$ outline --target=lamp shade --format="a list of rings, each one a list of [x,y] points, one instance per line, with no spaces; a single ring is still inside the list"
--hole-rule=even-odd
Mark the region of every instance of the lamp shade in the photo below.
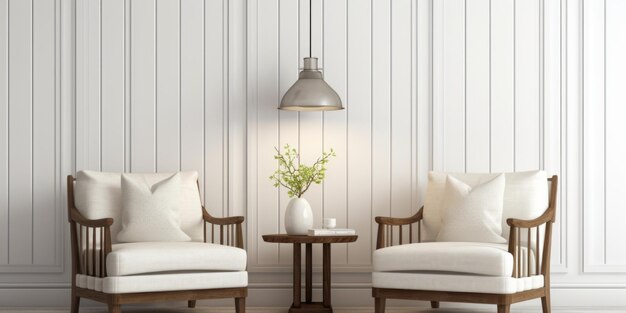
[[[279,109],[283,110],[304,111],[319,111],[342,110],[343,108],[341,100],[339,96],[323,79],[323,75],[319,70],[317,64],[317,58],[310,58],[304,58],[304,68],[299,74],[299,78],[288,90],[283,97],[280,104]]]

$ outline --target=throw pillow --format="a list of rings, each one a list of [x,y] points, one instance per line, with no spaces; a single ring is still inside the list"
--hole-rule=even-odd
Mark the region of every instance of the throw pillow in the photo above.
[[[507,243],[501,235],[502,229],[501,223],[503,208],[503,201],[505,185],[505,176],[501,174],[491,180],[473,188],[452,176],[447,175],[442,210],[442,223],[440,231],[437,237],[437,241],[483,242],[488,243]]]
[[[117,237],[118,241],[123,242],[173,241],[191,241],[190,237],[182,231],[180,218],[181,198],[181,186],[180,173],[176,174],[151,186],[146,182],[145,178],[122,174],[121,178],[122,196],[122,228]]]

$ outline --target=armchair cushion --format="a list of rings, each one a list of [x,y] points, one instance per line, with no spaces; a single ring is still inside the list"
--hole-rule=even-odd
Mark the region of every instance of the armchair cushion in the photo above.
[[[230,271],[228,272],[180,272],[149,275],[116,276],[112,277],[101,278],[77,274],[76,281],[78,287],[94,290],[109,294],[116,294],[148,292],[207,289],[230,288],[247,287],[248,283],[248,276],[246,271]]]
[[[181,202],[180,189],[180,174],[178,173],[166,179],[149,186],[142,177],[134,177],[122,173],[122,228],[117,237],[118,241],[123,242],[175,241],[191,241],[190,237],[181,230],[180,223],[180,208]]]
[[[506,243],[505,239],[501,236],[502,230],[501,224],[503,197],[505,182],[504,174],[500,174],[491,180],[473,188],[450,175],[447,176],[445,191],[445,196],[442,207],[442,225],[436,240],[447,242],[477,242]]]
[[[502,219],[502,235],[507,241],[509,237],[509,227],[506,223],[506,219],[510,218],[527,219],[533,219],[542,215],[548,206],[548,193],[547,174],[543,171],[529,171],[525,172],[505,173],[505,184]],[[430,172],[424,203],[422,241],[435,241],[441,227],[441,208],[443,201],[446,181],[446,177],[450,175],[472,187],[482,184],[496,177],[498,173],[479,174],[473,173],[458,173]]]
[[[139,243],[131,243],[113,244],[112,252],[108,254],[106,262],[108,276],[120,276],[175,271],[245,271],[246,267],[247,257],[245,250],[229,246],[208,243],[194,242],[143,242]]]
[[[373,271],[378,272],[406,271],[449,272],[479,275],[511,277],[513,270],[513,257],[509,252],[506,244],[466,242],[428,242],[393,246],[376,250],[373,255]],[[521,254],[523,269],[527,269],[526,262],[527,255],[525,247]],[[534,254],[531,252],[531,269],[534,269]]]
[[[114,218],[114,222],[111,228],[111,238],[113,243],[117,243],[117,235],[121,228],[121,173],[114,173],[91,171],[79,171],[76,175],[74,194],[76,208],[86,219]],[[189,172],[180,172],[181,196],[182,201],[180,211],[181,229],[194,241],[203,241],[203,222],[201,201],[197,183],[198,173],[190,170]],[[173,173],[133,173],[127,175],[143,178],[150,186],[173,175]]]
[[[437,273],[374,272],[372,275],[372,285],[376,288],[405,289],[403,290],[424,290],[433,291],[456,292],[485,293],[494,294],[511,294],[528,290],[540,288],[544,286],[544,275],[538,275],[520,278],[473,275],[450,273],[443,274]]]

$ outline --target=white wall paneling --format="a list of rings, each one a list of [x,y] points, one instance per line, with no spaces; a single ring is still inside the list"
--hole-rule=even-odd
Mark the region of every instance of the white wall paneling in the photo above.
[[[626,130],[622,121],[626,111],[623,107],[623,100],[625,96],[623,74],[626,69],[626,62],[622,59],[626,49],[626,42],[622,33],[626,27],[623,17],[626,12],[626,4],[622,1],[606,0],[608,1],[584,1],[583,32],[583,69],[584,73],[583,90],[583,134],[584,224],[585,234],[584,238],[585,272],[626,272],[626,254],[620,247],[626,233],[619,222],[624,218],[620,177],[626,174],[626,167],[623,162],[626,152],[622,134]]]
[[[126,129],[125,125],[126,107],[126,99],[125,94],[127,79],[125,72],[125,40],[126,36],[125,29],[125,17],[126,5],[124,0],[102,1],[101,12],[101,42],[102,46],[101,75],[101,100],[102,104],[101,117],[102,124],[101,145],[102,152],[101,167],[103,171],[125,171],[125,157]],[[176,89],[170,87],[168,90]]]
[[[428,170],[491,172],[541,169],[560,176],[559,208],[553,240],[554,306],[626,306],[615,293],[623,292],[626,255],[621,248],[625,233],[619,222],[625,217],[619,201],[619,176],[625,174],[622,127],[626,42],[623,38],[625,6],[622,0],[312,0],[311,13],[308,0],[0,0],[0,282],[0,306],[66,306],[69,277],[64,176],[80,168],[108,171],[154,171],[199,170],[204,203],[212,215],[245,215],[251,286],[251,305],[284,305],[290,291],[291,246],[264,243],[260,235],[284,231],[283,216],[288,200],[285,190],[276,190],[267,179],[275,169],[274,148],[289,144],[300,149],[302,162],[311,162],[322,152],[334,148],[338,156],[330,161],[327,180],[304,195],[312,203],[317,228],[325,217],[337,217],[339,226],[356,228],[360,236],[358,243],[333,246],[334,296],[340,305],[370,306],[369,281],[376,231],[373,216],[409,216],[421,206]],[[304,57],[309,55],[309,12],[312,17],[312,55],[318,57],[326,79],[340,95],[347,110],[336,112],[292,112],[276,110],[281,98],[296,79]],[[314,263],[317,276],[321,257],[316,246]],[[39,300],[26,303],[17,295],[28,294]]]
[[[8,228],[9,246],[9,263],[25,264],[32,263],[32,233],[33,207],[32,154],[33,142],[33,93],[32,89],[33,57],[33,44],[32,40],[33,28],[32,18],[33,14],[32,2],[26,1],[9,3],[9,15],[20,18],[9,19],[9,58],[11,59],[9,69],[9,96],[8,131],[9,171],[8,175],[9,199],[10,210],[8,215],[9,225],[20,225]],[[30,241],[31,245],[19,244]]]
[[[60,195],[62,180],[61,158],[65,156],[60,149],[62,137],[61,126],[60,76],[58,70],[60,66],[60,56],[58,47],[59,29],[58,13],[60,2],[39,0],[25,1],[5,0],[0,2],[0,170],[0,273],[32,272],[41,273],[57,273],[63,270],[62,260],[63,232],[61,221],[63,215]],[[1,281],[8,281],[13,278],[8,276]]]
[[[490,66],[490,171],[514,171],[514,147],[514,64],[514,4],[513,0],[504,1],[490,1],[491,16],[490,23],[490,57],[491,61]]]
[[[9,263],[9,235],[8,231],[9,221],[9,183],[8,174],[9,170],[8,129],[9,113],[8,109],[9,105],[9,71],[8,73],[9,47],[8,43],[9,37],[8,17],[9,11],[8,0],[4,0],[0,6],[0,19],[5,22],[0,23],[0,74],[0,113],[0,123],[2,123],[2,136],[0,136],[0,207],[0,227],[3,231],[0,232],[0,264],[4,265]]]
[[[568,217],[569,205],[566,204],[567,185],[571,174],[566,170],[567,154],[567,144],[566,113],[567,107],[564,95],[567,83],[566,76],[567,54],[563,47],[566,42],[566,33],[564,14],[566,7],[561,1],[544,1],[544,5],[540,9],[542,28],[540,46],[543,56],[540,60],[540,65],[542,69],[540,80],[540,101],[541,105],[540,112],[540,125],[543,135],[539,139],[541,143],[539,148],[543,151],[539,157],[541,166],[548,173],[558,173],[560,179],[558,188],[557,209],[557,218],[559,222],[554,226],[553,235],[554,249],[552,254],[553,260],[553,271],[564,272],[568,270],[568,254],[570,250],[567,245]]]
[[[448,0],[435,4],[433,14],[434,52],[433,87],[433,169],[456,172],[480,172],[519,171],[541,169],[549,170],[550,174],[565,175],[560,166],[563,156],[561,152],[561,16],[562,4],[558,0],[500,1],[475,0],[471,1]],[[559,270],[564,270],[568,247],[562,244],[564,210],[560,210],[555,233],[553,262]],[[547,99],[550,106],[544,106]]]
[[[231,31],[242,29],[228,25],[235,19],[240,24],[243,8],[233,9],[238,3],[231,1],[168,1],[164,0],[110,1],[91,0],[77,2],[77,96],[77,168],[111,171],[162,171],[197,170],[200,174],[201,189],[210,213],[220,216],[227,213],[230,207],[239,206],[234,212],[243,213],[242,207],[238,190],[228,178],[246,168],[233,156],[236,169],[227,161],[230,154],[241,155],[231,146],[244,138],[241,129],[246,129],[240,112],[246,98],[240,98],[242,83],[229,72],[240,73],[245,64],[240,57],[228,56],[229,46],[238,43]],[[242,47],[236,46],[238,52]]]
[[[204,1],[205,14],[204,27],[204,49],[205,53],[204,72],[204,153],[203,151],[205,173],[211,173],[204,182],[205,206],[209,213],[218,216],[223,216],[228,205],[228,178],[226,165],[228,161],[228,142],[226,138],[228,121],[227,96],[228,84],[227,79],[228,69],[226,65],[228,52],[226,44],[227,36],[225,36],[228,27],[226,23],[228,20],[227,1]],[[210,76],[205,73],[212,73]]]
[[[471,1],[467,3],[465,18],[465,54],[465,77],[470,77],[464,82],[465,94],[465,109],[466,135],[466,147],[465,170],[469,172],[490,172],[490,133],[491,129],[490,116],[491,105],[490,100],[490,74],[491,65],[490,61],[491,51],[490,31],[491,21],[489,0]]]

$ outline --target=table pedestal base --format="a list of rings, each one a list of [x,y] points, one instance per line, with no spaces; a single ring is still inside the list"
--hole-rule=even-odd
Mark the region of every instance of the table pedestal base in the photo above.
[[[285,235],[277,234],[275,235],[263,235],[263,239],[267,242],[282,243],[289,243],[293,244],[293,303],[289,309],[289,313],[332,313],[331,298],[331,243],[347,243],[356,241],[358,237],[356,235],[350,236],[311,236]],[[313,271],[312,244],[322,244],[322,302],[312,302],[312,296],[313,285],[312,281]],[[305,290],[304,301],[302,301],[302,282],[301,245],[303,242],[306,246],[305,273]]]
[[[332,307],[325,307],[322,302],[310,302],[308,303],[304,302],[300,304],[300,307],[294,307],[293,303],[289,310],[289,313],[331,313],[333,312]]]

